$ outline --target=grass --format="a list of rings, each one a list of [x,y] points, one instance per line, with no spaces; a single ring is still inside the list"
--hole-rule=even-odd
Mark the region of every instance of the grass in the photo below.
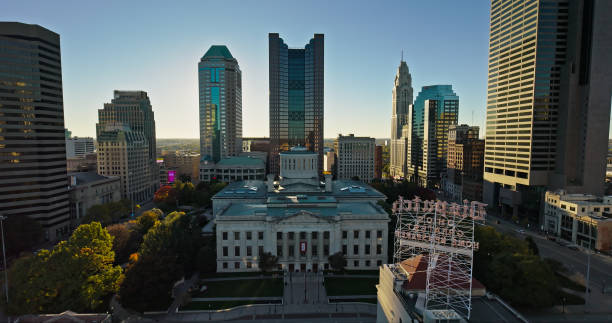
[[[274,304],[272,303],[280,304],[280,301],[261,301],[253,300],[251,301],[247,300],[242,301],[218,301],[202,302],[198,301],[192,302],[187,305],[180,308],[180,310],[210,310],[208,309],[214,310],[225,309],[243,305],[256,304]]]
[[[266,279],[258,280],[254,279],[252,280],[232,280],[224,281],[204,282],[203,284],[207,286],[207,291],[201,293],[198,291],[193,294],[192,297],[268,297],[283,296],[283,283],[282,279]]]
[[[352,298],[350,299],[329,299],[330,303],[334,303],[351,302],[361,302],[368,303],[377,304],[377,298]]]
[[[586,288],[585,286],[572,280],[565,276],[557,272],[556,275],[558,282],[560,286],[566,288],[580,292],[585,292]]]
[[[327,294],[327,295],[332,296],[359,295],[376,295],[377,291],[375,285],[378,284],[378,278],[362,278],[340,277],[327,277],[324,282]]]

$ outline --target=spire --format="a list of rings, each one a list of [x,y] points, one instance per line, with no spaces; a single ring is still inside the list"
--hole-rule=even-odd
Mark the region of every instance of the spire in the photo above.
[[[401,51],[401,62],[405,61],[403,59],[403,48]]]

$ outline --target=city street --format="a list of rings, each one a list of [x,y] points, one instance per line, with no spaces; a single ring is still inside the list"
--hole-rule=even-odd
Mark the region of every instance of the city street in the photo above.
[[[487,224],[492,226],[498,231],[510,234],[522,239],[531,236],[537,244],[539,251],[541,257],[554,259],[565,265],[572,274],[576,273],[580,276],[583,283],[585,282],[587,269],[588,257],[586,250],[573,250],[548,239],[543,235],[537,233],[523,228],[515,224],[497,217],[492,216],[488,216],[487,220]],[[586,310],[593,312],[612,312],[612,294],[603,294],[603,287],[612,285],[612,257],[602,254],[592,253],[590,261],[590,275],[589,284],[591,291],[591,295],[590,300],[587,300],[587,306]]]

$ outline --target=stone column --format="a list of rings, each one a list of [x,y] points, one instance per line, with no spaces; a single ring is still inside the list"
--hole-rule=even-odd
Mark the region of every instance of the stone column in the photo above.
[[[288,258],[288,233],[286,232],[282,232],[282,238],[283,236],[282,245],[282,260],[287,260]]]
[[[306,243],[307,247],[306,254],[307,262],[310,263],[311,263],[312,259],[312,233],[313,232],[309,231],[307,232],[306,233]]]
[[[324,231],[318,231],[318,238],[317,245],[318,251],[317,256],[318,254],[319,263],[325,262],[326,257],[324,255]]]

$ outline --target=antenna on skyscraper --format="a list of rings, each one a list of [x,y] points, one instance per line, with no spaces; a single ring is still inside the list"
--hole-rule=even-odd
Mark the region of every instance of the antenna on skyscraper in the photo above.
[[[401,55],[401,62],[403,62],[403,50],[402,48]]]

